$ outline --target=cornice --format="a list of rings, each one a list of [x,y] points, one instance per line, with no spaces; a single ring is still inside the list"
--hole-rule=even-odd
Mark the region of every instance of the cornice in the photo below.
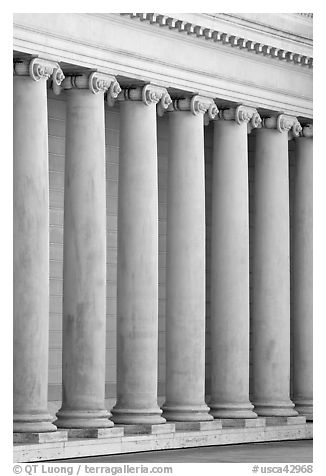
[[[274,41],[278,38],[286,40],[293,40],[297,43],[301,43],[312,46],[313,31],[312,24],[312,19],[299,14],[287,13],[216,13],[212,14],[204,14],[206,18],[210,18],[217,22],[223,22],[231,28],[234,24],[239,29],[243,28],[249,32],[251,36],[255,33],[268,34],[272,36]]]
[[[161,27],[165,27],[180,32],[185,32],[190,35],[200,38],[204,38],[209,41],[231,46],[238,49],[243,49],[257,54],[300,65],[305,67],[312,68],[313,62],[313,57],[297,53],[289,50],[276,47],[270,44],[266,44],[248,37],[241,37],[224,31],[206,27],[198,24],[181,20],[176,17],[169,16],[165,14],[155,13],[121,13],[122,16],[128,16],[132,19],[135,18],[141,21],[159,25]]]

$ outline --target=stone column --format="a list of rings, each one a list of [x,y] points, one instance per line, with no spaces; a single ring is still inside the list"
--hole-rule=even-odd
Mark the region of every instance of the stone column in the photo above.
[[[163,407],[164,417],[169,421],[198,422],[213,419],[205,402],[205,175],[204,152],[204,114],[207,110],[212,119],[217,113],[217,109],[212,99],[196,96],[191,98],[175,100],[169,114],[169,153],[168,178],[167,247],[166,292],[166,400]]]
[[[290,370],[290,281],[289,258],[289,188],[288,165],[288,131],[298,135],[301,126],[295,118],[281,114],[277,117],[271,117],[263,119],[263,127],[256,131],[255,168],[254,219],[253,278],[252,317],[253,399],[255,411],[259,416],[292,416],[297,415],[289,396]]]
[[[56,427],[52,423],[52,419],[47,409],[48,371],[49,287],[49,198],[48,153],[47,100],[46,80],[52,76],[55,82],[60,83],[63,78],[62,72],[57,64],[39,58],[14,62],[13,111],[13,179],[14,183],[13,198],[13,264],[14,294],[13,305],[14,311],[13,334],[13,396],[14,416],[13,431],[25,433],[55,431]]]
[[[166,107],[171,100],[165,89],[152,85],[147,85],[142,88],[137,87],[124,90],[120,97],[120,148],[118,210],[118,259],[117,282],[117,402],[112,411],[114,423],[123,424],[159,424],[165,422],[157,403],[158,326],[158,194],[157,169],[156,104],[160,101],[161,106]]]
[[[292,236],[293,253],[292,258],[292,295],[293,309],[292,314],[293,336],[293,398],[295,405],[295,409],[309,420],[313,420],[313,138],[312,124],[303,128],[302,136],[295,139],[296,154],[295,161],[294,208]]]
[[[242,106],[222,111],[214,124],[214,132],[212,202],[211,278],[211,392],[210,413],[217,418],[257,418],[256,414],[252,411],[253,407],[249,400],[249,232],[248,153],[247,134],[254,127],[259,127],[261,120],[255,109]]]
[[[105,167],[104,91],[115,88],[116,94],[121,90],[113,77],[93,72],[89,77],[85,75],[67,77],[64,82],[67,98],[64,227],[63,311],[63,385],[62,406],[57,415],[56,425],[61,428],[104,428],[114,425],[109,419],[110,414],[105,408],[105,347],[106,325],[106,214]]]

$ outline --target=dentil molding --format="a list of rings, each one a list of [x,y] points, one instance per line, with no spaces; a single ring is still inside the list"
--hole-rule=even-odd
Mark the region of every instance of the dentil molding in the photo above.
[[[268,44],[264,44],[246,37],[241,37],[222,31],[202,26],[198,24],[181,20],[177,18],[158,13],[122,13],[119,15],[129,16],[132,18],[137,18],[141,21],[145,21],[151,24],[157,24],[162,27],[164,27],[198,37],[203,37],[207,40],[214,42],[218,42],[225,45],[229,45],[235,48],[248,50],[250,52],[254,52],[259,55],[266,56],[312,68],[313,64],[313,57],[300,54]]]

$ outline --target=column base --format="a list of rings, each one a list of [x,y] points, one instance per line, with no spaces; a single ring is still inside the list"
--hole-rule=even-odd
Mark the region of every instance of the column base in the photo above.
[[[40,443],[66,442],[68,439],[68,435],[67,431],[52,431],[48,432],[44,432],[22,433],[13,433],[13,440],[14,444],[31,444],[35,443],[42,444]]]
[[[221,430],[222,429],[222,425],[221,420],[211,420],[207,421],[177,421],[173,424],[175,424],[176,431],[182,432],[189,431],[214,431]]]
[[[175,425],[170,423],[165,423],[163,424],[153,424],[155,425],[150,424],[132,425],[117,425],[116,428],[124,428],[124,436],[135,435],[147,434],[156,435],[163,435],[168,434],[175,433]]]
[[[146,424],[151,425],[162,424],[166,422],[165,418],[161,416],[162,411],[159,407],[152,409],[133,409],[114,407],[112,410],[112,420],[115,424],[124,425],[139,425]]]
[[[296,416],[292,416],[288,417],[284,416],[265,417],[266,422],[266,426],[270,426],[291,425],[301,425],[306,423],[306,419],[304,416],[300,415],[301,416],[297,415]]]
[[[259,416],[267,417],[272,416],[270,417],[277,416],[298,416],[298,412],[294,408],[294,404],[289,400],[285,402],[254,402],[253,401],[255,413]]]
[[[214,418],[218,418],[223,419],[223,418],[232,419],[257,419],[257,414],[253,410],[253,405],[249,402],[245,403],[233,404],[232,403],[228,404],[221,404],[213,402],[209,404],[210,409],[210,413]]]
[[[53,423],[53,417],[46,411],[42,412],[20,413],[14,413],[13,420],[13,433],[36,433],[54,432],[58,429]]]
[[[54,422],[57,427],[63,429],[86,429],[91,428],[95,429],[100,428],[110,428],[115,424],[109,419],[111,415],[107,410],[78,410],[64,410],[60,409],[56,415],[58,419]]]
[[[223,429],[224,428],[264,428],[266,425],[266,418],[258,417],[257,418],[253,418],[247,419],[243,418],[231,419],[226,419],[228,418],[221,419]]]
[[[313,421],[313,401],[311,400],[303,400],[296,399],[295,401],[294,399],[295,406],[295,410],[299,413],[297,414],[305,416],[307,421]]]
[[[86,439],[84,438],[100,439],[111,438],[115,438],[124,436],[123,428],[110,427],[108,428],[86,428],[78,429],[74,428],[74,429],[70,428],[67,430],[68,438],[78,439],[79,438]]]
[[[165,403],[162,408],[163,414],[167,421],[180,422],[192,422],[209,421],[213,420],[213,416],[209,414],[209,408],[206,404],[198,405],[176,405]]]

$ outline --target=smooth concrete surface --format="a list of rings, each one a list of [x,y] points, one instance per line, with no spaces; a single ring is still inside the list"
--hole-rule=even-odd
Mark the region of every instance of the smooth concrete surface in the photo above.
[[[63,328],[62,332],[63,344],[62,373],[63,379],[62,406],[57,415],[56,425],[61,428],[103,428],[113,426],[113,422],[107,418],[111,415],[105,408],[105,347],[106,325],[106,217],[104,103],[103,94],[94,94],[88,89],[72,89],[67,92],[67,112],[65,180],[64,227],[63,303]]]
[[[216,418],[258,418],[249,399],[249,215],[247,122],[243,121],[239,124],[234,120],[214,120],[214,131],[212,175],[212,224],[211,247],[211,316],[210,320],[211,330],[211,388],[210,413]]]
[[[42,432],[55,431],[56,427],[52,423],[52,419],[47,410],[49,318],[49,186],[48,163],[48,132],[46,80],[42,77],[38,82],[27,76],[14,76],[13,97],[13,278],[13,399],[14,420],[13,427],[14,432]]]
[[[98,464],[103,462],[108,464],[115,463],[133,462],[136,463],[241,463],[313,463],[313,444],[312,440],[302,440],[300,441],[290,441],[244,444],[223,446],[203,447],[184,449],[167,450],[108,456],[103,456],[91,458],[77,458],[69,460],[57,460],[57,462],[74,463],[85,463],[90,462]]]
[[[294,201],[292,240],[293,251],[292,256],[292,298],[293,302],[292,313],[293,343],[293,400],[297,411],[311,420],[313,416],[313,141],[312,137],[297,137],[295,141],[295,154]]]
[[[114,422],[120,424],[159,424],[165,422],[157,403],[158,343],[158,197],[157,164],[156,109],[154,102],[146,106],[142,101],[126,100],[120,103],[120,148],[118,206],[118,254],[117,277],[117,402],[112,411]]]
[[[297,414],[289,397],[290,385],[290,274],[289,251],[289,185],[288,162],[288,133],[263,127],[256,130],[255,153],[255,175],[253,248],[252,307],[252,361],[253,369],[252,401],[255,407],[254,411],[261,416],[289,416]]]
[[[205,180],[204,157],[204,133],[203,114],[195,115],[190,111],[175,111],[169,113],[169,141],[167,235],[166,288],[166,400],[163,406],[163,416],[170,421],[204,421],[213,419],[205,402]]]

